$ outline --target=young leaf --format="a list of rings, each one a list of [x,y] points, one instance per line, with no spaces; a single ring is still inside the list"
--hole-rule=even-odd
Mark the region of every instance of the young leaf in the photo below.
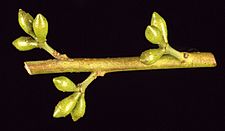
[[[48,32],[48,24],[47,20],[42,14],[38,14],[35,18],[33,22],[33,29],[38,41],[40,42],[44,42],[46,41],[46,37]]]
[[[168,38],[167,37],[168,35],[166,23],[164,19],[156,12],[155,12],[152,14],[151,25],[153,25],[159,29],[162,33],[165,43],[168,43]]]

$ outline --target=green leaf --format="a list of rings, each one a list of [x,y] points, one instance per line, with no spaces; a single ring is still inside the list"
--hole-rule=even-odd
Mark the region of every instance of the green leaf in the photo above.
[[[17,48],[15,49],[18,49],[20,51],[26,51],[31,50],[38,47],[38,43],[33,39],[30,37],[26,37],[22,36],[18,38],[11,43]]]
[[[38,14],[35,18],[33,22],[33,29],[38,41],[40,42],[44,42],[46,41],[46,37],[48,32],[48,24],[47,20],[42,14]]]
[[[64,92],[70,92],[79,91],[79,88],[77,87],[76,86],[70,79],[64,76],[61,76],[53,78],[53,82],[57,89]]]
[[[74,122],[78,120],[79,119],[84,116],[86,108],[85,96],[84,93],[83,93],[80,98],[76,106],[71,113],[71,116]]]
[[[18,16],[18,21],[20,26],[25,32],[33,37],[35,37],[35,34],[34,33],[32,23],[33,25],[33,17],[28,13],[27,13],[21,9],[19,9]]]
[[[74,108],[81,94],[80,92],[76,92],[71,95],[65,98],[58,103],[55,108],[53,115],[54,118],[58,118],[67,116]]]
[[[163,49],[159,48],[157,49],[150,49],[143,52],[142,53],[140,57],[140,61],[143,63],[148,65],[151,64],[155,63],[158,59],[159,60],[164,53],[165,51]]]
[[[162,33],[165,43],[168,43],[168,38],[167,37],[168,35],[166,23],[164,19],[156,12],[155,11],[152,15],[151,21],[151,25],[153,25],[159,29]]]
[[[149,41],[154,44],[159,44],[163,43],[163,39],[161,31],[156,27],[152,25],[149,26],[148,25],[145,31],[145,35],[148,41]]]

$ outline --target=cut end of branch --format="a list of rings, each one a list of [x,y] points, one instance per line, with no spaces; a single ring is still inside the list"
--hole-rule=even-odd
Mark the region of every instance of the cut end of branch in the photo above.
[[[27,71],[29,75],[32,75],[31,69],[30,71],[28,64],[27,66],[26,62],[24,62],[24,67]]]

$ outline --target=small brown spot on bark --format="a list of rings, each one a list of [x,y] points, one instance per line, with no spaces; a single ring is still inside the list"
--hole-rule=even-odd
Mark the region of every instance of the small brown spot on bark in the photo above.
[[[186,59],[188,58],[189,54],[185,52],[183,57]]]

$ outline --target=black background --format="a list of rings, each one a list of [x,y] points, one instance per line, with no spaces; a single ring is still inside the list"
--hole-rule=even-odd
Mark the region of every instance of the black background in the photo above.
[[[9,1],[1,2],[0,45],[1,68],[0,72],[1,88],[1,123],[6,130],[30,130],[48,131],[59,130],[59,131],[102,130],[171,131],[197,130],[224,131],[225,111],[224,106],[225,102],[224,61],[225,57],[224,25],[225,11],[223,2],[199,0],[179,1],[145,0],[123,0],[119,1],[75,0],[54,1],[46,0],[34,0],[30,1],[22,0]],[[53,58],[42,50],[34,50],[26,52],[19,52],[12,46],[11,42],[18,37],[22,35],[26,35],[18,25],[17,14],[19,7],[34,16],[38,13],[42,13],[48,20],[49,24],[48,43],[60,52],[68,54],[71,57],[107,57],[130,56],[138,56],[142,51],[154,47],[145,39],[144,32],[145,28],[149,24],[153,11],[157,11],[167,22],[169,37],[169,41],[174,48],[183,51],[191,51],[214,52],[218,64],[216,68],[184,69],[145,71],[111,73],[97,79],[91,84],[86,93],[87,108],[85,117],[74,123],[69,116],[61,119],[54,119],[52,115],[55,105],[62,99],[70,94],[57,91],[52,82],[53,77],[61,75],[65,75],[72,79],[78,83],[87,77],[88,73],[60,74],[56,74],[29,76],[23,67],[23,62],[30,60],[40,60]]]

